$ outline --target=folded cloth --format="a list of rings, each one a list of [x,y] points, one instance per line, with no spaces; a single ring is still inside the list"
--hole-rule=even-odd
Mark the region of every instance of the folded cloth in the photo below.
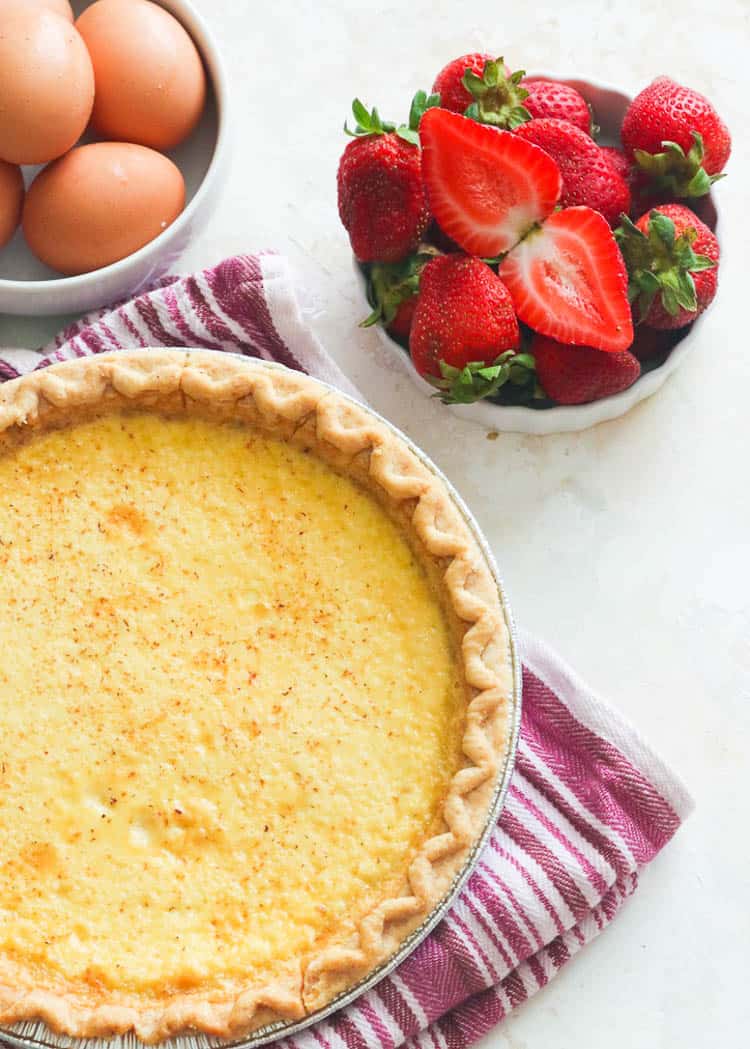
[[[286,258],[275,253],[232,257],[209,269],[184,277],[164,277],[136,298],[99,309],[68,326],[51,343],[38,352],[14,349],[0,350],[0,382],[62,360],[118,350],[160,346],[187,346],[223,350],[277,362],[313,375],[360,399],[361,397],[303,321]]]
[[[298,1036],[284,1040],[289,1049],[392,1049],[405,1043],[421,1049],[465,1049],[544,985],[564,964],[609,923],[636,886],[639,872],[671,838],[693,805],[683,786],[620,716],[593,695],[560,659],[536,640],[523,634],[519,642],[524,664],[523,714],[517,760],[505,807],[474,872],[450,912],[397,970],[350,1006]],[[0,381],[56,361],[113,350],[151,346],[203,346],[274,360],[316,376],[359,396],[305,325],[295,297],[287,263],[277,255],[235,257],[201,273],[183,278],[168,278],[134,300],[99,311],[70,326],[43,352],[0,351]]]

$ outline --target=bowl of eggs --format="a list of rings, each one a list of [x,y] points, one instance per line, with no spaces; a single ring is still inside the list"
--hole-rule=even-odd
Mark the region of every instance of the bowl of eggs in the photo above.
[[[64,0],[0,0],[0,313],[35,314],[80,313],[133,294],[166,272],[209,216],[227,166],[227,86],[221,57],[202,19],[187,0],[95,0],[87,3]]]

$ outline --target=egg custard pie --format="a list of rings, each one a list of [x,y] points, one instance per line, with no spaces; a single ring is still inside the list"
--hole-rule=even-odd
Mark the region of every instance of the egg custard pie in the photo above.
[[[90,1037],[131,1031],[148,1043],[190,1030],[231,1038],[315,1012],[384,963],[424,921],[466,862],[482,831],[511,747],[514,677],[509,636],[496,584],[474,537],[445,486],[396,433],[361,406],[301,374],[217,354],[158,350],[62,363],[4,385],[0,397],[0,1025],[41,1018],[56,1032]]]

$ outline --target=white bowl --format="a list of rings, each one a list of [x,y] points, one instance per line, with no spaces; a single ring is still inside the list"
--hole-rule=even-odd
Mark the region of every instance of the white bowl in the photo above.
[[[446,405],[444,409],[459,417],[479,423],[489,430],[540,435],[578,431],[622,415],[635,405],[657,391],[698,342],[703,321],[702,315],[693,323],[659,366],[645,371],[631,387],[617,394],[584,405],[531,408],[523,406],[506,406],[483,401],[468,405]],[[593,107],[596,120],[601,128],[600,144],[619,144],[619,128],[630,98],[614,87],[546,74],[529,73],[530,76],[557,80],[575,87]],[[383,344],[403,363],[415,384],[428,396],[435,396],[435,390],[415,369],[407,352],[378,324],[377,330]],[[692,204],[699,210],[700,216],[714,231],[718,225],[718,216],[714,201],[710,196]],[[360,266],[355,262],[355,270],[365,291],[367,286]]]
[[[206,108],[197,128],[187,140],[168,154],[182,171],[186,185],[186,207],[174,223],[152,241],[125,259],[89,273],[70,277],[61,277],[34,257],[25,243],[20,229],[11,243],[0,254],[0,313],[47,315],[84,312],[118,299],[131,296],[170,268],[205,222],[213,209],[227,167],[229,118],[227,78],[218,49],[203,19],[188,0],[155,0],[179,20],[193,39],[203,59],[210,87]],[[90,3],[74,0],[73,6],[76,16]],[[28,182],[37,169],[26,169],[24,173]]]

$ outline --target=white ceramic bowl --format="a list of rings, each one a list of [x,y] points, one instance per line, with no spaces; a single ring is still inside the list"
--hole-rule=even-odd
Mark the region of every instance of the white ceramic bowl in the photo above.
[[[462,418],[476,422],[493,431],[514,432],[540,435],[583,430],[598,423],[616,418],[658,390],[670,374],[678,367],[700,339],[700,332],[704,319],[702,315],[693,323],[659,366],[645,371],[632,387],[622,392],[584,405],[537,408],[498,405],[484,400],[470,405],[445,405],[445,409]],[[530,74],[529,76],[559,80],[576,88],[593,107],[596,119],[601,128],[600,144],[619,144],[619,128],[630,98],[614,87],[546,74]],[[427,396],[434,396],[435,389],[419,375],[405,350],[378,325],[377,331],[384,345],[404,363],[412,380]],[[718,216],[713,198],[709,197],[693,203],[703,220],[715,230],[718,225]],[[361,268],[355,263],[355,270],[365,291],[366,287]]]
[[[176,221],[155,239],[133,254],[118,262],[89,273],[70,277],[61,277],[35,258],[27,247],[19,230],[11,243],[0,254],[0,313],[28,315],[46,315],[83,312],[133,294],[169,269],[207,219],[213,209],[227,165],[229,120],[227,78],[218,49],[203,19],[188,0],[155,0],[179,20],[191,36],[202,56],[210,85],[207,105],[198,127],[187,140],[168,154],[181,170],[186,182],[186,208]],[[76,16],[90,3],[74,0],[73,6]],[[28,182],[37,169],[25,169]]]

